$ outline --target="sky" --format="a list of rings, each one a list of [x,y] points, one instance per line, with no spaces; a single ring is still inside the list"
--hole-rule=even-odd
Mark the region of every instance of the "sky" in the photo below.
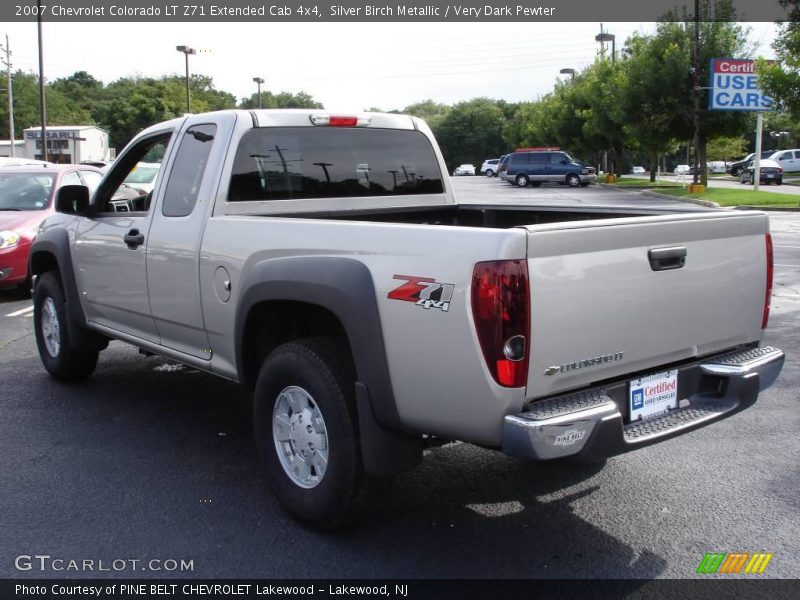
[[[180,44],[196,48],[199,54],[189,57],[191,71],[212,77],[216,88],[235,94],[237,100],[257,92],[253,77],[264,77],[263,91],[307,92],[331,110],[362,110],[373,106],[385,110],[399,109],[427,99],[449,104],[482,96],[514,102],[533,100],[551,90],[562,68],[582,69],[594,60],[601,46],[593,39],[600,31],[601,23],[280,23],[43,23],[45,79],[51,81],[83,69],[106,84],[126,75],[154,76],[185,73],[184,55],[174,48]],[[36,23],[0,23],[0,35],[8,35],[14,69],[38,73]],[[751,41],[764,58],[774,57],[770,45],[777,31],[772,23],[751,23]],[[656,28],[654,23],[603,23],[604,30],[616,36],[618,50],[633,32],[651,33]]]

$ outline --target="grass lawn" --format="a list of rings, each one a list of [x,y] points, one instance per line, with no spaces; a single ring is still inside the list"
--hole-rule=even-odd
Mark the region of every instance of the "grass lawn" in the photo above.
[[[669,189],[660,189],[659,193],[672,196],[694,198],[716,202],[723,206],[737,206],[742,205],[788,207],[800,207],[800,195],[796,196],[764,191],[755,192],[751,190],[735,190],[720,188],[707,188],[703,194],[688,194],[686,188],[680,187]]]

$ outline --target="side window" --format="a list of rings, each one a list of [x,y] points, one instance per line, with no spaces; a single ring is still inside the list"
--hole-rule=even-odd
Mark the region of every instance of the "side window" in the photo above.
[[[210,124],[193,126],[187,130],[180,142],[176,157],[171,169],[165,192],[162,211],[164,216],[173,217],[182,217],[191,214],[197,202],[201,184],[211,150],[216,130],[216,125]]]
[[[796,150],[794,153],[795,159],[800,159],[800,150]]]
[[[148,212],[155,181],[172,134],[171,132],[157,134],[140,141],[116,160],[108,175],[99,186],[93,200],[96,210],[103,213],[124,212]]]
[[[91,197],[97,189],[103,176],[99,173],[94,171],[83,170],[79,172],[84,183],[88,187]]]
[[[62,186],[69,185],[84,185],[80,178],[76,170],[68,173],[62,178],[61,183]]]
[[[533,153],[529,156],[531,156],[531,161],[533,164],[540,165],[548,163],[550,159],[548,153]]]
[[[565,157],[563,154],[559,153],[552,153],[550,156],[550,163],[558,165],[562,164],[562,161],[565,161]]]

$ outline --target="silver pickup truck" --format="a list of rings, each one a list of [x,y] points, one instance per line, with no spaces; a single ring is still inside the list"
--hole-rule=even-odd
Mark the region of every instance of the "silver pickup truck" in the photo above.
[[[767,324],[772,281],[772,253],[767,216],[756,212],[537,207],[457,204],[443,159],[429,128],[419,119],[401,115],[258,110],[218,112],[184,117],[150,127],[128,144],[93,195],[83,186],[64,186],[56,199],[58,212],[43,224],[31,252],[36,340],[45,369],[58,380],[89,377],[109,339],[122,340],[143,350],[243,384],[252,391],[255,438],[273,491],[292,516],[318,527],[339,527],[354,517],[372,483],[416,466],[431,440],[463,440],[533,460],[564,459],[588,463],[674,437],[746,409],[776,379],[785,358],[780,350],[758,345]],[[162,163],[152,192],[120,201],[115,192],[139,162]]]

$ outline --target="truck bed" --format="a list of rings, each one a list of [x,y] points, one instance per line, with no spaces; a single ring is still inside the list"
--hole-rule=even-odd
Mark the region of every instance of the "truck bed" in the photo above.
[[[623,212],[616,207],[589,207],[585,208],[553,206],[533,206],[529,207],[488,205],[444,205],[437,207],[402,207],[390,209],[356,209],[344,211],[332,211],[284,213],[280,217],[332,220],[343,220],[388,223],[434,225],[506,229],[513,227],[579,221],[646,216],[692,212],[699,212],[696,207],[689,207],[667,211],[640,207],[634,207]]]

